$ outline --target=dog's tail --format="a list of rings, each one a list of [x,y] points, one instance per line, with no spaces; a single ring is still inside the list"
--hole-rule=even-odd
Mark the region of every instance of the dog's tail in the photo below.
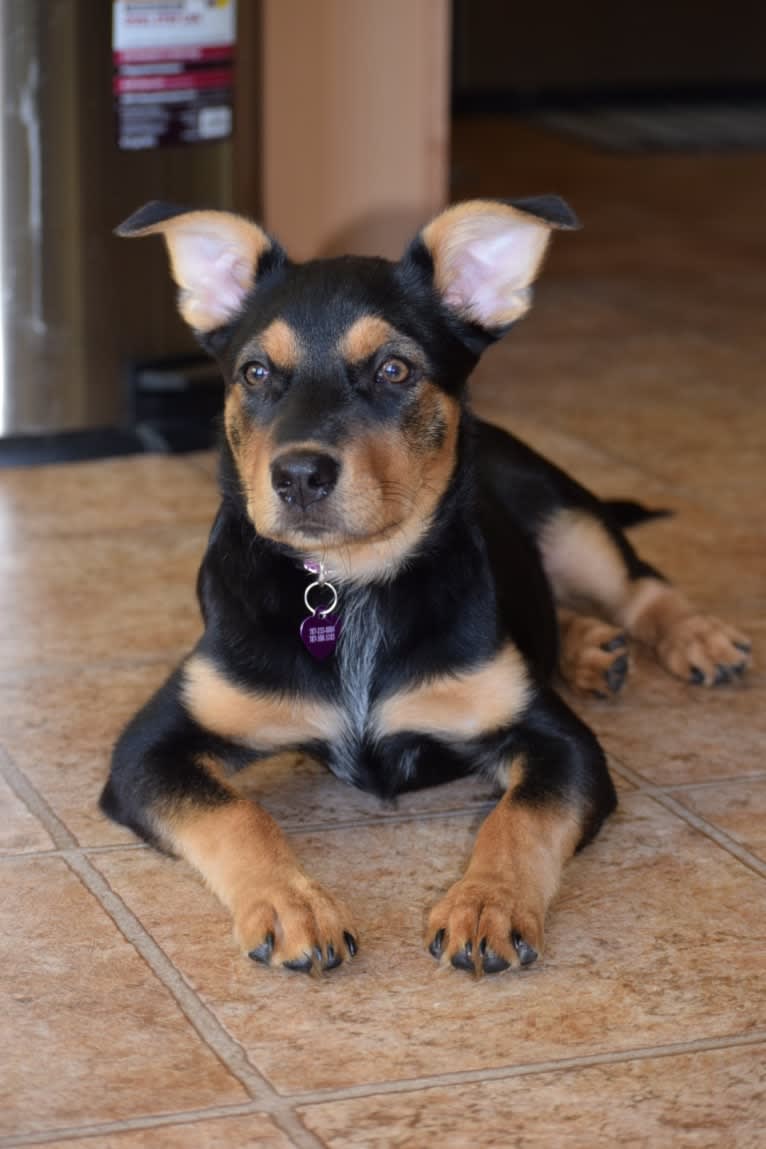
[[[674,512],[668,509],[657,509],[649,508],[636,501],[630,500],[603,500],[604,505],[615,523],[622,529],[627,529],[654,520],[672,516]]]

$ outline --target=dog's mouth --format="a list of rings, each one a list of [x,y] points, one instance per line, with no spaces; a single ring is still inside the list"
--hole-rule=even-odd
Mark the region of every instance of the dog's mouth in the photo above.
[[[274,541],[286,544],[298,549],[305,549],[321,545],[322,549],[328,549],[381,544],[393,539],[406,527],[407,515],[402,516],[381,526],[361,527],[351,525],[334,516],[305,515],[299,519],[278,522],[268,536]]]

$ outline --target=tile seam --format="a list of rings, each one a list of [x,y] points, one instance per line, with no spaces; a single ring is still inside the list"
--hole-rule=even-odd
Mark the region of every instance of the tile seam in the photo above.
[[[647,796],[667,810],[673,813],[717,845],[759,876],[766,878],[766,863],[737,842],[722,830],[690,810],[667,793],[649,793]]]
[[[179,1124],[197,1123],[230,1117],[261,1115],[277,1118],[287,1113],[296,1115],[299,1108],[395,1093],[414,1093],[445,1086],[478,1084],[521,1076],[575,1071],[601,1065],[625,1063],[766,1044],[766,1030],[747,1034],[698,1039],[687,1042],[642,1047],[504,1067],[466,1071],[385,1082],[374,1082],[338,1089],[308,1091],[302,1094],[277,1094],[275,1100],[283,1103],[269,1107],[254,1099],[245,1103],[213,1106],[197,1110],[183,1110],[157,1115],[145,1115],[108,1122],[54,1127],[50,1130],[0,1136],[0,1149],[14,1149],[19,1146],[43,1145],[57,1140],[81,1138]]]
[[[243,1048],[228,1032],[190,986],[156,941],[79,848],[70,832],[52,811],[37,790],[4,750],[0,755],[0,766],[9,785],[32,813],[39,818],[61,850],[60,857],[95,899],[121,934],[146,963],[153,974],[170,995],[204,1044],[253,1099],[264,1104],[278,1096],[277,1092],[251,1064]]]
[[[183,1014],[205,1045],[254,1100],[266,1107],[277,1093],[252,1064],[240,1043],[232,1037],[212,1011],[200,998],[158,943],[108,883],[107,879],[77,850],[63,860],[95,898],[123,936],[142,958],[154,975],[172,997]]]
[[[766,1031],[758,1031],[751,1034],[696,1039],[686,1042],[610,1051],[573,1057],[510,1066],[471,1070],[380,1083],[376,1086],[368,1084],[353,1086],[336,1090],[319,1090],[287,1095],[296,1108],[390,1093],[417,1092],[428,1089],[504,1080],[515,1077],[558,1072],[572,1072],[597,1066],[648,1060],[762,1044],[766,1044]]]
[[[0,746],[0,771],[13,792],[35,818],[41,823],[48,833],[58,851],[77,850],[78,844],[76,838],[61,819],[56,815],[45,799],[13,760],[6,748]]]
[[[648,784],[641,787],[639,792],[684,821],[717,845],[759,876],[766,877],[766,864],[723,831],[686,807],[673,796],[674,791]],[[635,783],[641,779],[641,775],[623,762],[618,762],[628,780]]]

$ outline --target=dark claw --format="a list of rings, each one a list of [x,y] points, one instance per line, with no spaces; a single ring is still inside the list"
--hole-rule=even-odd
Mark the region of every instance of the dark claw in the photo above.
[[[263,942],[258,946],[249,952],[249,957],[253,960],[262,964],[270,964],[274,943],[274,935],[270,931]]]
[[[611,692],[616,693],[619,691],[624,683],[628,668],[628,660],[626,655],[622,655],[616,659],[611,665],[605,675],[607,683]]]
[[[487,946],[486,938],[481,940],[480,947],[480,951],[483,961],[483,972],[487,974],[493,974],[502,972],[509,968],[510,963]]]
[[[445,929],[440,929],[431,942],[429,946],[429,951],[434,958],[439,959],[442,955],[444,939],[445,939]]]
[[[474,964],[472,956],[472,943],[468,941],[462,949],[452,956],[451,963],[455,968],[470,971],[474,971]]]
[[[714,685],[719,685],[723,683],[727,683],[731,681],[733,676],[733,669],[720,664],[716,665],[716,672],[714,680]]]
[[[742,662],[733,666],[731,669],[736,676],[741,677],[745,672],[747,665],[745,662]]]
[[[601,644],[601,649],[606,652],[611,652],[615,650],[627,646],[627,641],[625,635],[619,634],[607,642]]]
[[[358,951],[358,943],[352,934],[348,931],[344,931],[344,938],[350,957],[355,957]]]
[[[311,973],[314,963],[311,954],[304,954],[302,957],[283,962],[283,967],[289,970],[305,973]]]
[[[734,644],[737,649],[746,654],[750,654],[752,650],[752,645],[748,642],[735,642]]]
[[[705,680],[705,675],[697,666],[692,666],[689,680],[691,684],[698,685],[703,684]]]
[[[536,961],[538,957],[538,953],[530,944],[525,941],[517,931],[512,931],[511,940],[522,967],[530,965]]]
[[[325,966],[325,970],[331,970],[338,967],[342,962],[342,956],[336,952],[333,946],[329,944],[327,951],[327,958]]]

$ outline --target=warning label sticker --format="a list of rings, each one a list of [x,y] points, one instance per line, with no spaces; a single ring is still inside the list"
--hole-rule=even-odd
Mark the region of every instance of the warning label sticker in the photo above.
[[[113,0],[113,83],[119,148],[131,150],[192,143],[224,138],[232,132],[235,43],[236,39],[236,0]]]

